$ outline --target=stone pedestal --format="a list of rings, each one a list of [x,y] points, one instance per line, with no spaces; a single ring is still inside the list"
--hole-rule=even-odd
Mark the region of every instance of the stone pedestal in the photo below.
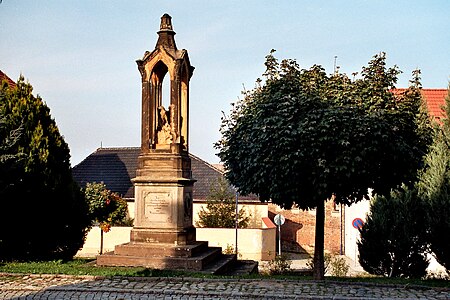
[[[116,246],[113,252],[102,254],[97,257],[97,265],[108,266],[139,266],[158,269],[187,270],[214,274],[226,272],[235,265],[237,260],[236,255],[223,255],[221,247],[209,247],[206,241],[196,241],[195,228],[192,224],[193,220],[193,203],[192,193],[194,181],[191,177],[190,157],[186,154],[173,153],[170,149],[157,149],[139,157],[137,177],[133,179],[135,187],[135,215],[134,226],[130,235],[130,242]]]
[[[183,182],[147,182],[145,183],[135,183],[136,204],[135,221],[135,225],[131,233],[130,241],[134,242],[161,243],[177,245],[185,245],[189,244],[195,240],[195,229],[192,224],[192,183],[188,186],[183,186]]]

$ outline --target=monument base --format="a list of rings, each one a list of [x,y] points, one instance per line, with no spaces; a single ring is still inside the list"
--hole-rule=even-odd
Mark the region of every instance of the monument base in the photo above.
[[[164,229],[159,228],[155,229],[143,228],[138,228],[134,227],[131,232],[130,237],[130,241],[137,243],[155,243],[178,245],[188,245],[196,241],[196,232],[195,227],[191,226],[180,230]]]
[[[155,269],[162,269],[191,271],[215,274],[221,274],[225,273],[233,268],[237,261],[237,256],[234,254],[224,255],[220,247],[209,247],[207,242],[198,242],[188,245],[178,246],[171,244],[164,244],[160,243],[156,244],[132,242],[115,246],[114,252],[110,252],[97,256],[97,266],[137,266]]]

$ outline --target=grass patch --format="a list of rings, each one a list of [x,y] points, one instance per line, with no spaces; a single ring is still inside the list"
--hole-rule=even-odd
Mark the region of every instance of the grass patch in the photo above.
[[[197,277],[204,278],[208,277],[213,278],[220,278],[220,276],[210,275],[202,273],[196,273],[185,271],[151,269],[143,267],[121,267],[99,266],[95,265],[95,259],[83,258],[76,258],[70,261],[57,260],[53,261],[7,262],[0,262],[0,272],[22,274],[60,274],[80,276],[82,275],[99,276],[104,276],[109,277],[113,276],[136,277]]]
[[[13,273],[38,274],[56,274],[79,275],[110,276],[114,276],[122,274],[124,276],[128,275],[131,276],[145,268],[106,268],[98,267],[92,264],[93,260],[85,259],[75,259],[70,261],[64,261],[60,260],[52,261],[43,261],[21,262],[6,262],[0,263],[0,272]]]
[[[213,275],[183,271],[179,271],[150,269],[142,267],[104,267],[95,265],[95,259],[81,258],[75,258],[74,260],[68,261],[59,260],[55,261],[27,262],[0,262],[0,272],[23,274],[55,274],[78,275],[105,276],[148,277],[184,277],[207,278],[233,278],[233,276]],[[450,281],[442,279],[428,279],[424,280],[416,279],[392,278],[370,276],[362,277],[335,277],[327,276],[325,282],[360,283],[392,285],[415,286],[450,288]],[[253,274],[245,276],[238,276],[242,279],[271,279],[304,281],[313,280],[312,276],[302,276],[288,273],[281,275],[271,275]]]

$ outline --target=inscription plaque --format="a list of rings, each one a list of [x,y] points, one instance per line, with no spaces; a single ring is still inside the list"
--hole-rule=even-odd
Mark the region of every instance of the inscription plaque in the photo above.
[[[145,211],[145,217],[155,222],[170,222],[171,219],[170,204],[172,201],[172,192],[149,192],[144,195]]]

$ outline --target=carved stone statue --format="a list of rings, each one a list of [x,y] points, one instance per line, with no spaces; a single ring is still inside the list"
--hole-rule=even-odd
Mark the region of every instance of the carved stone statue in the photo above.
[[[170,144],[176,142],[177,138],[177,135],[175,131],[174,113],[175,105],[171,104],[168,112],[162,105],[158,107],[159,114],[158,125],[158,130],[157,135],[159,144]]]

